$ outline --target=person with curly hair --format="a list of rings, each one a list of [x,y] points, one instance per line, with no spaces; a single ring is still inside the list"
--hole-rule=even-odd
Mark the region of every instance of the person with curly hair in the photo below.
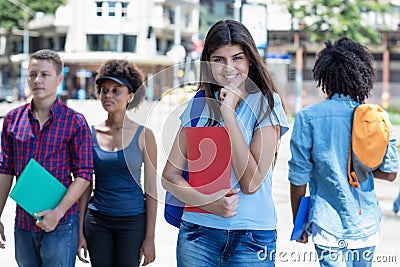
[[[289,130],[283,103],[278,90],[273,81],[249,31],[243,24],[234,20],[224,19],[215,23],[208,31],[201,56],[200,79],[197,94],[205,94],[204,107],[193,97],[181,117],[181,125],[164,169],[162,184],[168,191],[184,203],[191,206],[200,207],[209,213],[184,211],[181,221],[177,245],[177,267],[197,266],[275,266],[275,258],[277,234],[276,230],[277,216],[271,191],[273,170],[281,137]],[[232,164],[225,167],[232,169],[230,180],[231,189],[221,190],[214,194],[204,194],[199,192],[186,181],[182,175],[187,162],[186,139],[184,128],[191,126],[191,108],[200,106],[202,111],[197,126],[226,126],[229,130],[229,141],[231,148],[230,160]]]
[[[143,266],[154,261],[155,257],[155,228],[157,204],[156,172],[157,164],[157,147],[153,132],[146,127],[132,120],[126,114],[128,110],[137,108],[145,96],[142,71],[134,64],[126,60],[111,59],[100,65],[95,81],[95,88],[103,108],[108,112],[106,120],[97,125],[92,127],[94,159],[94,181],[95,185],[91,199],[92,186],[80,200],[80,214],[87,214],[80,217],[80,234],[78,256],[81,261],[87,262],[86,257],[88,250],[92,266],[97,267],[102,266],[106,267],[139,266],[141,261]],[[141,170],[144,162],[144,188],[141,187]],[[83,248],[84,254],[80,255]]]
[[[308,183],[310,195],[309,215],[308,219],[309,227],[298,242],[307,243],[310,232],[321,266],[371,266],[375,247],[379,238],[379,226],[382,215],[374,189],[374,177],[380,179],[391,181],[395,180],[398,169],[398,161],[396,147],[396,140],[391,130],[390,137],[390,143],[382,163],[377,170],[370,172],[367,180],[359,184],[362,192],[362,213],[360,214],[359,192],[348,183],[348,159],[351,141],[352,120],[354,109],[368,98],[371,94],[375,80],[373,65],[373,57],[366,47],[346,37],[342,37],[333,43],[329,41],[325,42],[326,47],[318,54],[313,70],[313,77],[317,84],[326,95],[326,100],[303,109],[296,115],[290,143],[291,157],[289,161],[289,172],[290,190],[293,219],[296,216],[301,197],[305,195]]]

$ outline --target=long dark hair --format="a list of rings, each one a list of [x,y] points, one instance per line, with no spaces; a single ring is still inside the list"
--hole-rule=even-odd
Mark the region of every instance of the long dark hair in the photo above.
[[[274,93],[280,94],[273,81],[271,76],[267,69],[264,61],[258,52],[256,45],[248,29],[241,23],[237,21],[228,19],[224,19],[215,23],[209,30],[205,39],[202,54],[201,53],[200,81],[198,89],[205,90],[206,99],[214,99],[214,93],[222,88],[214,79],[209,66],[205,63],[210,61],[210,57],[216,50],[225,45],[240,45],[244,52],[250,63],[249,72],[245,88],[248,93],[254,93],[260,90],[268,102],[268,106],[267,113],[263,112],[263,108],[264,98],[262,98],[260,112],[258,122],[270,114],[274,106]],[[217,101],[206,101],[210,108],[212,121],[211,124],[215,124],[221,117]]]
[[[371,91],[375,82],[375,73],[373,67],[373,57],[366,47],[346,37],[342,37],[333,44],[329,41],[325,42],[326,47],[318,54],[313,70],[313,77],[317,84],[330,99],[335,93],[350,97],[355,101],[362,102],[371,95]]]

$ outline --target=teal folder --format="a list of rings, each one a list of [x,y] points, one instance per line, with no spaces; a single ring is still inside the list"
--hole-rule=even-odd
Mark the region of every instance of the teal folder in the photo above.
[[[309,205],[310,198],[308,195],[307,197],[303,196],[301,199],[299,207],[296,216],[290,240],[298,240],[302,239],[303,234],[307,227],[308,223]]]
[[[36,212],[41,212],[41,211],[54,209],[60,202],[67,191],[66,187],[36,161],[32,157],[17,180],[15,185],[10,193],[10,197],[16,201],[16,203],[36,219],[40,220],[42,219],[33,215]]]

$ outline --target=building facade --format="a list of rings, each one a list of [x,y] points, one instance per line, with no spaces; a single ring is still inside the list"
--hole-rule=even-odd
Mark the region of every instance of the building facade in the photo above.
[[[155,98],[175,84],[177,69],[173,68],[174,64],[197,59],[202,48],[201,41],[205,36],[210,26],[219,19],[230,18],[242,21],[249,29],[256,40],[260,53],[265,57],[272,75],[289,100],[293,98],[297,72],[301,71],[303,94],[321,96],[312,80],[312,69],[316,55],[323,47],[322,43],[311,42],[301,27],[301,23],[313,23],[309,18],[303,22],[291,17],[284,5],[272,0],[109,0],[69,0],[67,5],[59,7],[54,17],[38,13],[29,25],[30,33],[29,52],[44,48],[58,50],[66,64],[64,72],[67,78],[62,89],[71,98],[77,97],[76,92],[81,88],[85,89],[87,99],[93,96],[93,79],[100,64],[110,58],[122,58],[134,61],[144,72],[149,81]],[[364,21],[370,24],[380,31],[382,38],[381,44],[369,47],[374,55],[377,75],[377,89],[373,91],[377,96],[390,94],[387,100],[400,102],[400,35],[400,10],[399,5],[393,1],[390,11],[379,14],[367,11],[362,14]],[[12,54],[12,61],[22,74],[24,69],[23,40],[21,33],[16,33],[10,37]],[[10,81],[7,76],[8,63],[3,54],[4,35],[0,39],[0,83],[6,84]],[[186,80],[194,80],[188,77],[187,64],[183,67]],[[301,57],[301,65],[297,62]]]
[[[152,75],[172,66],[177,60],[168,56],[168,52],[175,46],[186,45],[190,50],[190,46],[198,37],[198,0],[69,0],[66,5],[58,8],[54,16],[42,14],[36,14],[34,19],[30,21],[29,26],[30,35],[29,42],[29,53],[40,49],[47,48],[58,51],[65,64],[64,74],[66,78],[65,82],[60,89],[60,93],[69,98],[76,98],[79,89],[84,89],[86,98],[94,98],[93,85],[93,80],[99,65],[108,59],[116,58],[130,60],[143,70],[146,77],[150,76],[155,77],[152,86],[156,97],[170,85],[172,78],[165,75],[157,76]],[[14,35],[11,41],[12,62],[20,69],[20,76],[24,71],[23,37],[19,35]],[[19,94],[23,94],[23,84],[19,83]],[[3,61],[0,55],[0,64],[7,64],[3,54]],[[3,80],[9,82],[5,71]],[[175,12],[179,12],[179,17],[175,16]]]

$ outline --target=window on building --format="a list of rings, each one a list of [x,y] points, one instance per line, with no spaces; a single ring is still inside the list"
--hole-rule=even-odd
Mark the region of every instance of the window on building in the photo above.
[[[163,12],[163,19],[167,21],[172,25],[175,23],[174,16],[175,16],[175,12],[169,7],[164,7]]]
[[[109,35],[96,34],[92,35],[88,35],[87,37],[88,45],[90,51],[112,51],[117,52],[118,44],[118,35]]]
[[[400,70],[398,69],[393,69],[395,70],[390,70],[389,77],[389,82],[394,83],[400,83]]]
[[[96,15],[101,17],[102,16],[107,16],[114,17],[119,16],[125,18],[127,17],[128,10],[128,6],[129,2],[111,1],[96,1]],[[119,4],[120,8],[116,8]]]
[[[124,35],[120,38],[121,35],[115,34],[88,34],[87,39],[88,47],[89,51],[100,51],[123,52],[136,52],[136,42],[137,36],[131,35]],[[122,41],[122,46],[118,46],[120,41]],[[122,48],[122,51],[119,51],[119,47]]]
[[[157,54],[161,55],[165,55],[173,45],[174,44],[173,40],[169,40],[158,38],[156,38],[156,46]]]
[[[116,2],[108,2],[109,10],[109,12],[108,13],[110,17],[114,17],[116,14]]]
[[[12,49],[11,47],[11,52],[15,54],[19,53],[23,53],[23,42],[21,41],[13,41],[11,45]]]
[[[131,35],[124,35],[123,40],[123,52],[130,52],[135,53],[136,51],[136,42],[137,36]]]
[[[127,9],[128,3],[126,2],[122,2],[121,5],[122,10],[120,11],[122,12],[121,15],[123,17],[127,17],[128,9],[128,7]]]
[[[226,15],[231,16],[235,15],[234,14],[234,4],[232,3],[226,3]]]
[[[156,38],[156,48],[157,54],[164,55],[165,53],[164,49],[165,50],[164,48],[163,50],[162,40],[160,38]]]
[[[184,16],[184,23],[185,27],[189,27],[191,20],[191,14],[189,13],[185,13]]]
[[[102,16],[103,12],[102,13],[103,6],[103,2],[96,2],[96,15],[98,16]]]
[[[64,36],[60,36],[59,39],[60,47],[60,51],[66,50],[65,49],[66,39],[66,35],[62,35]]]
[[[54,38],[48,38],[47,41],[47,47],[53,50],[57,50],[55,48],[55,43],[53,39]]]

